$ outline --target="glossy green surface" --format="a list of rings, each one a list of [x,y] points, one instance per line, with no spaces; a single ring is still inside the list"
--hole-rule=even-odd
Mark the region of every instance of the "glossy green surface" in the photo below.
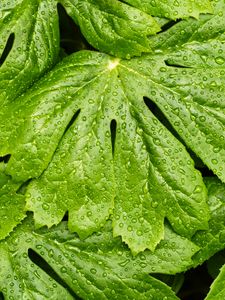
[[[186,1],[92,0],[1,0],[0,6],[0,299],[18,300],[47,299],[132,299],[173,300],[178,299],[167,284],[173,286],[177,293],[187,276],[178,274],[203,263],[218,251],[224,249],[225,237],[224,225],[225,165],[225,45],[225,2],[221,0],[215,1]],[[223,300],[223,286],[224,268],[213,285],[207,299]],[[78,35],[82,48],[93,49],[72,53],[78,48],[62,48],[71,42],[75,45],[77,36],[71,34]],[[63,30],[71,24],[71,33],[64,35]],[[205,174],[215,174],[213,178],[204,178]],[[67,18],[68,24],[62,24]]]
[[[61,223],[60,225],[49,230],[44,229],[35,231],[31,218],[27,218],[14,232],[10,237],[0,243],[0,288],[6,299],[42,299],[76,299],[71,291],[83,299],[127,299],[146,299],[173,300],[178,299],[168,286],[148,275],[149,272],[157,273],[164,271],[170,274],[183,271],[192,264],[191,257],[198,249],[194,244],[187,240],[178,236],[167,227],[165,238],[153,253],[146,251],[134,258],[128,249],[119,238],[113,239],[110,223],[100,232],[82,241],[74,234],[69,233],[66,222]],[[45,260],[45,264],[36,262],[28,250],[33,251]],[[59,277],[62,281],[59,285]],[[58,278],[56,282],[54,278]]]

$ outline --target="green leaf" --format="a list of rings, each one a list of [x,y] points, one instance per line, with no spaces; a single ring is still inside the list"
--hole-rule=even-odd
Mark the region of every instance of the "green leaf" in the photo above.
[[[9,146],[5,151],[12,154],[6,171],[19,181],[39,176],[48,165],[48,168],[40,178],[32,182],[27,193],[27,208],[33,211],[37,226],[59,223],[65,212],[69,209],[69,228],[84,237],[99,229],[113,212],[114,236],[120,235],[130,246],[135,254],[147,248],[153,249],[163,237],[164,217],[168,218],[173,228],[180,234],[190,236],[198,229],[203,229],[207,227],[206,191],[199,172],[194,169],[193,163],[185,148],[157,119],[146,106],[143,100],[143,95],[153,98],[155,102],[171,106],[171,114],[176,118],[177,105],[183,97],[158,82],[151,70],[156,64],[161,68],[159,57],[149,56],[142,60],[124,61],[120,62],[105,55],[85,51],[69,57],[37,85],[7,108],[3,116],[11,121],[2,127],[2,146]],[[112,153],[110,126],[112,119],[117,121],[116,137],[114,153]],[[62,139],[62,137],[72,117],[78,110],[82,111]],[[50,164],[49,163],[61,138],[60,144]]]
[[[214,11],[213,15],[203,15],[197,20],[190,18],[176,23],[168,29],[158,35],[150,37],[150,41],[152,48],[156,51],[170,52],[170,57],[168,62],[172,64],[185,67],[192,67],[193,65],[197,67],[224,67],[223,54],[224,47],[223,40],[224,42],[225,22],[224,18],[225,2],[220,0],[221,1],[212,1],[213,11]]]
[[[141,7],[141,9],[151,15],[159,17],[163,17],[171,19],[174,19],[190,17],[198,18],[200,13],[212,13],[212,8],[209,0],[205,0],[201,1],[181,0],[183,1],[178,0],[174,1],[174,0],[161,1],[157,0],[152,1],[146,0],[124,0],[124,2],[128,3],[138,8]]]
[[[157,299],[161,300],[165,299],[172,300],[178,299],[166,285],[148,275],[149,272],[162,272],[171,273],[183,271],[191,262],[191,257],[198,248],[189,241],[177,235],[167,227],[165,238],[158,246],[155,252],[146,251],[134,258],[128,249],[119,238],[113,238],[110,223],[100,232],[82,241],[78,237],[67,230],[67,223],[63,222],[50,230],[43,229],[36,232],[30,217],[23,224],[19,226],[10,237],[0,243],[0,289],[7,300],[12,298],[19,299],[75,299],[75,294],[84,299],[118,299],[118,297],[125,299]]]
[[[34,0],[1,0],[0,7],[0,66],[1,70],[0,75],[0,100],[1,106],[7,101],[11,101],[28,87],[42,74],[55,63],[58,55],[59,47],[59,38],[58,21],[56,7],[53,0],[44,0],[40,1]]]
[[[211,13],[212,9],[209,0],[204,0],[200,4],[195,1],[186,0],[181,2],[177,1],[150,1],[130,0],[125,0],[129,5],[116,0],[84,0],[80,1],[70,0],[61,0],[60,2],[66,9],[69,14],[80,27],[82,32],[91,45],[101,51],[123,58],[129,58],[135,56],[139,56],[143,53],[151,52],[151,45],[147,37],[158,32],[160,28],[156,21],[152,16],[165,17],[170,19],[185,18],[191,16],[198,17],[200,13]]]
[[[151,48],[149,43],[148,36],[156,33],[160,31],[160,27],[152,16],[142,11],[141,7],[137,8],[132,7],[117,0],[110,0],[106,1],[102,0],[82,0],[78,1],[72,0],[60,0],[60,3],[65,6],[68,13],[80,27],[83,34],[89,43],[94,47],[102,51],[119,57],[128,58],[135,56],[139,56],[143,53],[151,52]]]
[[[55,63],[59,52],[59,37],[57,8],[56,7],[57,2],[53,0],[48,1],[46,0],[37,1],[19,0],[13,1],[3,0],[0,4],[0,65],[1,69],[0,80],[0,103],[4,103],[7,100],[11,101],[28,87],[48,69]],[[149,43],[148,36],[158,32],[160,28],[156,21],[148,14],[143,12],[140,7],[136,8],[120,2],[116,0],[105,1],[101,0],[95,1],[90,0],[74,2],[73,0],[62,0],[62,3],[81,28],[85,36],[94,47],[115,55],[124,57],[138,55],[144,52],[150,52],[151,48]],[[182,10],[183,4],[180,7]],[[134,2],[132,5],[136,6]]]
[[[225,20],[223,16],[225,9],[225,5],[224,1],[212,2],[215,7],[215,14],[212,16],[202,16],[199,21],[190,19],[180,22],[164,33],[160,34],[156,39],[152,39],[151,42],[156,52],[160,52],[167,53],[166,63],[169,68],[162,68],[161,71],[165,71],[167,77],[159,75],[162,80],[164,85],[178,93],[185,95],[189,98],[193,99],[194,103],[186,101],[186,105],[179,117],[173,120],[172,114],[168,115],[164,109],[164,114],[170,121],[188,147],[225,183],[225,151],[224,138],[225,108],[222,100],[225,93],[224,87],[225,75]],[[180,130],[181,119],[184,127]]]
[[[200,250],[193,258],[195,266],[202,263],[207,260],[213,255],[220,250],[224,249],[225,245],[225,184],[221,183],[218,179],[213,177],[212,178],[208,177],[210,178],[205,178],[205,182],[208,190],[208,202],[211,214],[209,222],[209,229],[206,231],[201,231],[196,233],[192,239],[194,243],[200,247]]]
[[[217,300],[221,299],[221,300],[225,298],[225,290],[224,286],[225,274],[225,264],[221,269],[220,273],[216,279],[213,282],[210,288],[210,291],[205,299],[206,300]]]
[[[27,209],[34,211],[36,226],[58,224],[67,210],[69,212],[69,228],[84,237],[101,228],[109,217],[113,218],[114,236],[121,235],[123,240],[129,245],[134,254],[147,248],[153,249],[163,237],[164,219],[167,218],[175,231],[182,235],[190,237],[197,229],[207,229],[208,215],[206,201],[206,191],[200,175],[195,169],[186,148],[190,148],[220,179],[225,181],[224,109],[222,101],[215,101],[224,95],[225,67],[215,62],[216,54],[223,56],[224,36],[215,25],[215,32],[212,26],[215,22],[223,25],[220,2],[215,9],[216,16],[202,16],[199,21],[192,19],[186,37],[175,47],[171,45],[165,49],[163,45],[164,34],[158,36],[158,43],[153,40],[156,51],[152,54],[128,61],[93,52],[80,52],[68,58],[40,82],[13,103],[3,107],[0,124],[1,132],[0,142],[2,154],[12,154],[7,167],[7,172],[17,181],[22,181],[42,175],[39,179],[32,181],[27,194]],[[194,45],[196,51],[179,61],[181,53]],[[207,63],[203,60],[199,61],[199,53],[204,50],[208,56]],[[174,35],[173,27],[166,32],[177,41],[179,34]],[[182,21],[174,26],[186,26],[188,21]],[[199,35],[196,30],[202,34],[203,43],[198,43]],[[117,126],[110,131],[110,125]],[[116,143],[112,145],[111,136]]]
[[[224,251],[219,251],[221,252],[218,252],[206,262],[207,266],[207,268],[208,272],[213,279],[215,279],[219,274],[219,272],[221,268],[225,263],[225,255]]]
[[[10,177],[4,174],[5,166],[3,163],[0,163],[0,240],[5,238],[26,216],[25,211],[25,199],[24,195],[15,193],[19,189],[19,185],[14,183],[13,182]]]

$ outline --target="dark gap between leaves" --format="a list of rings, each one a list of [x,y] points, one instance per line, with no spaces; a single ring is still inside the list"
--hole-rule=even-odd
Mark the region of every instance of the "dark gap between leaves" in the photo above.
[[[74,298],[75,299],[81,300],[68,285],[54,270],[45,260],[45,259],[32,249],[30,247],[28,250],[28,255],[31,261],[40,268],[52,278],[60,285],[68,291]]]
[[[4,296],[2,292],[0,292],[0,300],[4,300]]]
[[[8,56],[13,46],[15,38],[15,34],[13,33],[12,32],[9,36],[8,41],[7,39],[6,45],[0,58],[0,66],[4,63]]]
[[[65,50],[66,54],[70,54],[76,52],[80,50],[89,49],[89,50],[93,49],[93,47],[87,43],[86,39],[84,37],[81,32],[79,27],[77,26],[73,20],[67,13],[64,7],[59,3],[58,3],[57,7],[59,19],[60,39],[60,46]]]
[[[67,132],[76,120],[78,118],[78,114],[79,115],[81,110],[79,109],[73,116],[71,119],[64,132],[64,134]]]
[[[177,64],[173,63],[171,63],[167,60],[164,61],[167,66],[172,67],[181,68],[185,69],[189,68],[190,70],[190,67]]]
[[[203,265],[196,268],[190,270],[185,273],[185,278],[184,283],[177,296],[182,300],[204,300],[209,291],[211,285],[213,280],[209,274],[207,270],[207,267],[205,262]]]
[[[187,146],[185,142],[182,138],[173,127],[167,118],[158,106],[150,99],[146,97],[144,97],[144,101],[146,105],[156,118],[175,136],[176,140],[177,139],[185,146],[187,151],[191,157],[194,161],[195,165],[195,168],[199,170],[202,174],[204,176],[213,176],[213,172],[210,170],[208,168],[196,154]]]
[[[68,221],[68,210],[64,215],[62,221]]]
[[[27,186],[28,186],[32,179],[30,179],[28,180],[21,185],[17,190],[16,193],[19,194],[25,195]]]
[[[0,157],[0,162],[4,162],[5,164],[8,163],[9,160],[11,156],[12,155],[8,154],[7,155]]]
[[[179,23],[181,20],[182,19],[179,19],[175,21],[173,20],[169,21],[165,24],[162,26],[161,27],[161,31],[157,33],[159,34],[163,32],[165,32],[171,28],[175,25]]]
[[[171,288],[174,292],[176,294],[178,293],[183,285],[185,277],[184,273],[177,274],[173,275],[164,274],[156,273],[152,273],[154,274],[149,274],[153,277],[163,282],[167,285],[171,287]]]
[[[113,119],[110,124],[111,137],[112,151],[112,152],[114,156],[115,144],[116,136],[116,132],[117,124],[115,119]]]

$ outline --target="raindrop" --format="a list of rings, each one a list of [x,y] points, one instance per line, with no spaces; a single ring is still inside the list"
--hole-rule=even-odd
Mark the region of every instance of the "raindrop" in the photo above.
[[[43,205],[42,203],[42,207],[44,210],[48,210],[49,209],[49,205],[45,203]]]
[[[200,185],[197,185],[194,190],[193,192],[196,193],[201,193],[203,189],[202,188]]]
[[[157,208],[158,206],[158,202],[157,201],[153,201],[151,204],[152,208]]]
[[[54,252],[51,248],[48,252],[48,256],[51,257],[53,257],[54,253]]]
[[[224,64],[224,60],[225,61],[223,57],[219,56],[221,57],[216,57],[215,60],[216,63],[220,65]]]
[[[204,116],[200,116],[199,118],[201,122],[205,122],[206,121],[206,117]]]
[[[217,153],[221,151],[221,148],[219,147],[214,147],[213,149],[214,153]]]
[[[218,163],[218,160],[216,159],[212,159],[211,162],[215,165],[219,164]]]
[[[133,230],[132,226],[128,226],[127,230],[130,232],[133,231]]]
[[[67,273],[67,268],[65,267],[63,267],[60,269],[62,273]]]

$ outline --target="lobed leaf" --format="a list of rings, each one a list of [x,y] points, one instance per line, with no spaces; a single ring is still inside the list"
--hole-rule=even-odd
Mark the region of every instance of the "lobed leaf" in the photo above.
[[[160,243],[154,253],[146,251],[134,258],[128,249],[119,238],[113,238],[110,223],[108,223],[102,231],[82,241],[75,235],[68,232],[66,222],[62,222],[60,225],[49,230],[44,229],[35,231],[32,219],[28,218],[14,232],[10,237],[0,243],[0,288],[6,300],[12,297],[19,299],[62,299],[74,299],[78,296],[84,299],[117,299],[123,297],[123,299],[156,299],[178,299],[168,286],[148,275],[149,272],[158,272],[165,271],[171,273],[183,271],[191,262],[191,257],[197,250],[196,246],[189,241],[177,235],[167,227],[165,240]]]
[[[224,104],[223,100],[224,94],[225,50],[224,46],[225,36],[225,22],[223,16],[225,8],[224,0],[212,2],[215,12],[213,16],[202,16],[198,21],[190,19],[180,22],[158,37],[150,40],[156,52],[168,53],[165,61],[168,68],[160,70],[166,72],[167,77],[161,77],[168,88],[172,88],[176,92],[181,93],[193,99],[194,103],[192,104],[187,100],[186,105],[188,110],[190,110],[190,114],[187,119],[185,112],[179,115],[185,127],[181,130],[175,128],[177,123],[180,127],[180,119],[173,120],[172,115],[164,114],[170,121],[173,126],[179,133],[179,135],[188,147],[200,157],[203,162],[225,183],[225,177],[224,168],[225,164],[224,155],[225,148],[223,143],[224,139]]]
[[[160,84],[152,72],[152,66],[156,66],[156,57],[149,56],[142,60],[124,61],[120,62],[105,55],[84,51],[69,57],[37,85],[11,105],[5,108],[4,117],[12,121],[1,125],[2,130],[1,145],[7,147],[5,151],[12,154],[6,170],[16,181],[24,181],[32,177],[37,177],[46,169],[42,176],[30,184],[27,194],[27,208],[33,211],[37,226],[57,224],[69,209],[69,228],[84,237],[101,228],[112,213],[113,215],[114,236],[120,235],[130,246],[135,254],[147,248],[153,249],[163,237],[164,218],[167,217],[176,231],[189,237],[198,229],[203,229],[207,227],[206,191],[199,172],[194,169],[193,163],[184,146],[166,129],[146,106],[142,96],[152,97],[156,103],[171,104],[171,110],[176,112],[178,100],[181,104],[182,95],[176,93]],[[110,126],[113,119],[117,123],[114,152],[112,151]],[[162,67],[157,56],[158,68]],[[145,69],[140,66],[141,61]],[[70,120],[74,121],[71,127]]]
[[[11,101],[25,90],[47,70],[55,63],[58,55],[59,47],[59,42],[58,21],[56,7],[53,0],[43,0],[39,1],[35,0],[1,0],[0,7],[0,100],[1,106],[6,102]]]

